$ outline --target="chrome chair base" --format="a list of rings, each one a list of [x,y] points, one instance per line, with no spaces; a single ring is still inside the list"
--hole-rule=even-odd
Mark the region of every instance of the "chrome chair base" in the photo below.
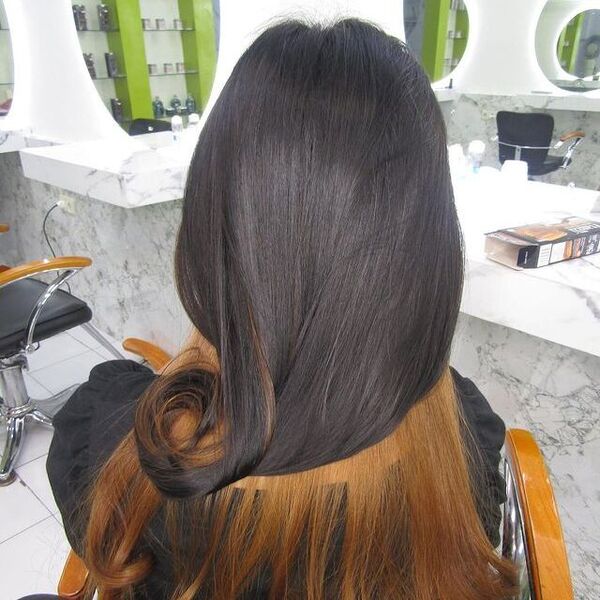
[[[6,479],[2,480],[0,480],[0,487],[7,487],[13,483],[16,479],[16,472],[12,471]]]
[[[15,479],[14,468],[24,440],[26,423],[33,421],[46,426],[52,426],[52,420],[55,414],[66,402],[79,385],[74,385],[45,400],[35,400],[29,397],[25,384],[23,373],[27,368],[27,358],[24,353],[5,359],[0,359],[0,415],[5,423],[6,438],[0,461],[0,486],[11,484]]]

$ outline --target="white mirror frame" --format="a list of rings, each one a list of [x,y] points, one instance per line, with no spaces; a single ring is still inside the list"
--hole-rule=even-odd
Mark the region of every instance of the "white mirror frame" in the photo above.
[[[70,0],[5,0],[5,7],[11,33],[14,68],[14,89],[11,109],[2,126],[4,130],[20,131],[40,139],[59,143],[101,139],[123,139],[129,137],[114,120],[100,98],[86,68],[73,20]]]
[[[572,19],[579,14],[588,10],[600,10],[600,0],[548,0],[541,13],[536,31],[536,38],[535,42],[536,54],[540,67],[544,73],[548,72],[555,73],[566,80],[575,80],[579,78],[564,69],[560,63],[556,52],[558,41],[563,30]],[[596,94],[600,95],[600,90],[592,90],[573,93],[591,95]],[[550,84],[558,89],[561,89],[549,80]],[[544,27],[545,31],[540,31],[540,26]]]

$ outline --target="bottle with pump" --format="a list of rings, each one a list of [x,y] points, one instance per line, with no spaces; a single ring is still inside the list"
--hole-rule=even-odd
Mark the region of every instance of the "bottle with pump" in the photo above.
[[[185,105],[187,110],[188,115],[195,114],[196,112],[196,102],[194,98],[191,93],[188,92],[187,97],[185,101]]]
[[[153,113],[154,118],[157,119],[164,117],[165,113],[164,105],[159,96],[155,96],[155,97],[152,103]]]
[[[176,94],[174,94],[170,102],[170,106],[174,111],[176,115],[180,112],[181,106],[181,101]]]
[[[472,173],[477,174],[480,169],[485,151],[485,143],[480,140],[474,140],[469,143],[467,154]]]

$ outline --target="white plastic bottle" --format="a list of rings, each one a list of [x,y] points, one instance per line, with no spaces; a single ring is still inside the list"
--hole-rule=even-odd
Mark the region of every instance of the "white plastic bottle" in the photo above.
[[[171,128],[173,136],[173,140],[176,144],[181,138],[183,130],[183,121],[180,115],[174,115],[171,120]]]
[[[467,152],[468,158],[472,173],[476,174],[478,173],[482,163],[485,150],[485,143],[480,140],[474,140],[469,143]]]

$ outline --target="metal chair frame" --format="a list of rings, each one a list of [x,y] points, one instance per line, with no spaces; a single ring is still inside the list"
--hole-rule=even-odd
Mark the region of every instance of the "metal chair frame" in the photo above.
[[[515,155],[514,160],[520,160],[522,150],[550,150],[559,148],[565,143],[561,140],[552,146],[535,146],[511,144],[506,142],[500,141],[498,133],[493,140],[498,142],[499,145],[515,148]],[[559,168],[565,169],[570,165],[575,148],[580,144],[583,138],[579,137],[570,143],[565,154],[563,156],[563,162]]]
[[[3,279],[0,283],[0,289],[17,281],[47,272],[58,271],[57,275],[40,296],[30,314],[22,348],[17,354],[0,359],[0,416],[6,423],[6,439],[0,461],[0,486],[9,485],[15,480],[14,468],[24,441],[26,422],[31,421],[47,426],[52,426],[53,415],[62,407],[78,386],[74,385],[46,399],[38,400],[31,398],[27,391],[24,378],[24,371],[28,370],[28,356],[39,348],[39,343],[34,343],[35,329],[43,309],[54,293],[81,269],[91,264],[91,260],[78,257],[60,257],[50,261],[42,261],[20,271],[16,268],[16,276],[10,277],[11,268],[2,272]],[[90,322],[81,325],[85,330],[116,358],[125,358]]]

